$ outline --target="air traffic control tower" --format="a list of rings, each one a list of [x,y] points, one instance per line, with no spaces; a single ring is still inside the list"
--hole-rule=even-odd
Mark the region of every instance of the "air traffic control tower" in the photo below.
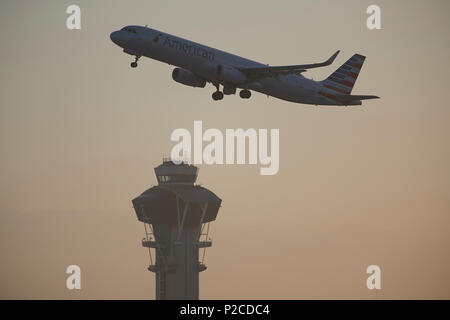
[[[209,223],[215,220],[222,201],[214,193],[207,189],[195,184],[198,173],[197,167],[183,163],[177,165],[170,160],[163,160],[163,163],[154,169],[159,184],[147,190],[132,201],[138,220],[144,223],[145,231],[145,237],[142,241],[142,246],[148,248],[150,256],[150,265],[147,270],[154,272],[156,276],[156,300],[173,300],[178,299],[195,300],[199,298],[199,272],[206,270],[204,260],[206,248],[212,245],[209,235]]]

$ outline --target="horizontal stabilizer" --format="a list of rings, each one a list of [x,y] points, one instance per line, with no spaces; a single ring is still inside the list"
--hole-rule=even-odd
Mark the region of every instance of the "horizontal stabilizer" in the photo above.
[[[373,99],[377,99],[379,98],[378,96],[370,95],[336,95],[336,98],[341,101],[349,101],[364,100]]]

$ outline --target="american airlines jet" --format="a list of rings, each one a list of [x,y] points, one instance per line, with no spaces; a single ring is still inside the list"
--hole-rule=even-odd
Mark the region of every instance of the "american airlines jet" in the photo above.
[[[164,62],[176,66],[172,73],[173,80],[187,86],[204,88],[208,81],[215,86],[216,90],[212,95],[213,100],[221,100],[226,95],[235,94],[237,89],[241,89],[239,93],[241,98],[246,99],[251,97],[251,90],[284,100],[298,103],[318,105],[335,105],[339,106],[360,105],[362,100],[380,98],[372,95],[350,95],[363,63],[366,58],[358,53],[354,55],[333,73],[323,81],[315,81],[304,77],[302,73],[309,69],[331,65],[338,54],[339,50],[324,62],[299,65],[277,66],[270,66],[178,37],[148,27],[136,26],[126,26],[120,30],[112,32],[110,37],[113,42],[124,49],[125,53],[135,56],[135,60],[131,64],[131,68],[136,68],[138,60],[143,56]],[[219,88],[223,85],[223,93]]]

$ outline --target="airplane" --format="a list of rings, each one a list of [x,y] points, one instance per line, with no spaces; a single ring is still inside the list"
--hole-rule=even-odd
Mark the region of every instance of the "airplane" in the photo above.
[[[248,100],[251,96],[251,90],[287,101],[304,104],[338,106],[361,105],[363,100],[380,98],[372,95],[352,95],[351,92],[365,59],[363,55],[355,54],[326,79],[319,81],[305,78],[302,73],[310,69],[327,66],[333,63],[340,51],[335,52],[328,60],[318,63],[281,66],[270,66],[175,36],[144,26],[131,25],[110,33],[110,39],[126,53],[135,57],[130,67],[136,68],[139,59],[143,56],[176,66],[172,73],[173,80],[186,86],[204,88],[207,82],[211,83],[216,87],[216,91],[212,94],[213,101],[222,100],[225,95],[235,94],[238,87],[240,97]],[[220,85],[224,87],[220,92]]]

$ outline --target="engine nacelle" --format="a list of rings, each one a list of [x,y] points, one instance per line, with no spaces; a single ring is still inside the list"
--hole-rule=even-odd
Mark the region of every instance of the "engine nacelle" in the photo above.
[[[203,88],[206,84],[206,80],[196,75],[190,71],[185,69],[179,68],[175,68],[172,73],[172,79],[177,82],[188,86],[195,87],[199,87]]]

